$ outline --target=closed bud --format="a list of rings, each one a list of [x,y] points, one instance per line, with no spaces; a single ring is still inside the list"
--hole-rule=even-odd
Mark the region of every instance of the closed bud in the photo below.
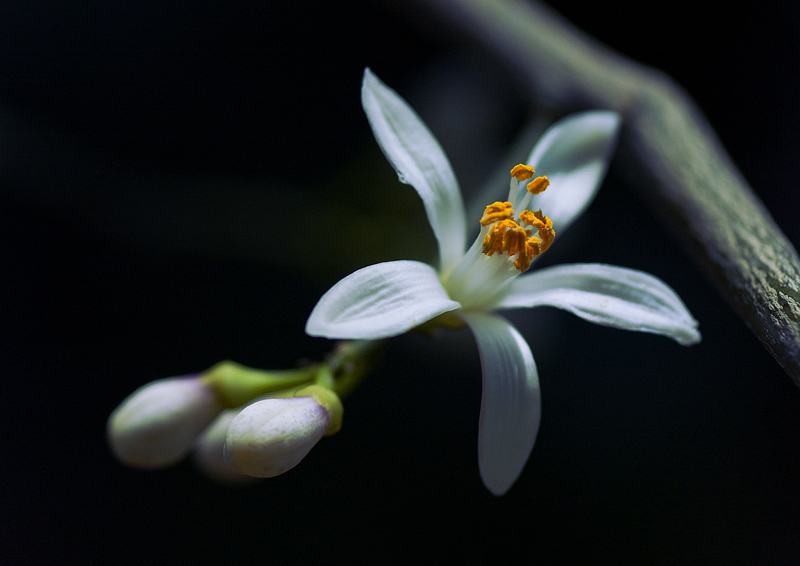
[[[206,476],[223,484],[237,484],[253,482],[254,478],[238,473],[228,466],[223,457],[226,434],[230,424],[240,411],[236,409],[230,409],[222,412],[206,429],[196,440],[194,447],[193,458],[196,465]]]
[[[272,477],[282,474],[297,465],[326,433],[331,423],[331,417],[326,409],[314,397],[304,396],[289,398],[269,399],[252,404],[240,412],[229,425],[224,448],[224,458],[230,467],[241,474],[257,477]]]
[[[189,453],[198,435],[215,419],[221,410],[212,389],[204,384],[198,377],[177,377],[154,381],[138,389],[122,402],[109,418],[107,425],[107,436],[112,450],[119,460],[130,466],[142,468],[162,468],[176,463]]]

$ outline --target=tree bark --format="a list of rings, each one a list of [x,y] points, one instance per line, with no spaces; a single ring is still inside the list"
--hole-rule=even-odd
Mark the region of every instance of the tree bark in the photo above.
[[[561,113],[584,108],[611,109],[622,114],[624,122],[617,156],[630,174],[631,185],[637,188],[674,233],[684,240],[698,265],[800,388],[800,262],[798,255],[731,160],[698,107],[680,87],[665,74],[629,60],[587,36],[550,9],[538,3],[519,0],[416,0],[416,7],[437,19],[442,28],[454,30],[462,37],[476,41],[505,64],[529,90],[533,101]]]

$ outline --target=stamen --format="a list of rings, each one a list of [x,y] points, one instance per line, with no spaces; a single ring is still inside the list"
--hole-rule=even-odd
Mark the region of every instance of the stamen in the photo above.
[[[506,230],[503,236],[503,247],[509,256],[525,253],[526,247],[527,234],[523,228],[518,225],[514,227]]]
[[[519,214],[520,221],[535,228],[538,232],[541,239],[541,249],[539,253],[543,253],[549,248],[553,241],[555,234],[553,227],[552,220],[548,217],[543,215],[541,210],[534,212],[526,210]]]
[[[518,164],[512,168],[510,174],[514,177],[519,181],[523,181],[531,178],[535,172],[534,167],[522,164]]]
[[[506,255],[509,260],[514,259],[513,266],[522,273],[529,268],[533,260],[548,249],[554,240],[555,233],[551,219],[543,215],[541,210],[535,212],[524,210],[515,218],[512,202],[502,202],[498,201],[486,207],[484,214],[480,221],[483,228],[482,254],[490,257],[495,254]],[[518,204],[519,208],[524,208],[534,194],[540,194],[551,184],[547,176],[539,176],[527,185],[528,192],[522,198]],[[515,193],[517,182],[533,178],[534,167],[521,164],[514,167],[511,171],[512,178],[510,195]],[[463,276],[473,266],[471,262],[469,269],[465,266]],[[481,245],[478,238],[474,246]],[[533,235],[534,230],[538,233],[538,237]]]
[[[525,243],[525,253],[521,253],[518,258],[514,263],[514,265],[520,272],[524,272],[528,270],[533,259],[540,255],[541,251],[540,247],[541,241],[535,237],[530,237]]]
[[[519,217],[520,221],[528,225],[536,227],[535,226],[538,219],[532,211],[528,210],[525,210],[520,213]]]
[[[510,202],[500,202],[498,201],[486,207],[484,215],[481,219],[480,222],[483,227],[501,221],[513,219],[514,212]]]
[[[527,189],[530,193],[535,194],[539,194],[545,191],[550,184],[549,178],[545,176],[541,176],[536,178],[527,185]]]
[[[518,256],[514,263],[515,268],[522,272],[526,271],[530,266],[532,260],[545,251],[552,241],[553,233],[551,219],[545,217],[546,221],[539,219],[534,212],[524,211],[528,213],[525,217],[537,223],[535,226],[544,240],[531,236],[532,231],[524,229],[515,220],[503,220],[492,225],[485,237],[483,243],[483,253],[490,257],[496,253],[501,254],[506,253],[509,257]]]
[[[510,229],[514,230],[520,228],[518,224],[513,220],[503,220],[492,225],[489,231],[486,235],[483,242],[483,253],[491,257],[495,253],[502,254],[506,249],[506,232]]]
[[[510,178],[508,199],[506,199],[512,203],[516,202],[517,197],[518,193],[518,188],[519,182],[512,175]]]

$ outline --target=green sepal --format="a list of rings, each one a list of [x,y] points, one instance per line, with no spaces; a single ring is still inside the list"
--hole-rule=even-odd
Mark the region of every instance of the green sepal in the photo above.
[[[343,418],[343,405],[338,395],[326,387],[319,385],[311,385],[296,392],[294,397],[312,397],[325,409],[329,416],[330,422],[327,430],[325,436],[333,435],[341,429]]]

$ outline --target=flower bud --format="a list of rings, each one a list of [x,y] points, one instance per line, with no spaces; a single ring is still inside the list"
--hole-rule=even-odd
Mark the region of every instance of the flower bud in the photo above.
[[[273,477],[288,471],[299,463],[328,430],[331,420],[327,410],[312,396],[270,399],[252,404],[240,412],[229,425],[224,448],[224,457],[229,466],[237,472],[254,477]]]
[[[221,483],[228,484],[239,484],[255,481],[252,477],[240,474],[229,467],[223,457],[223,453],[226,435],[230,424],[240,411],[236,409],[224,410],[203,433],[196,440],[194,446],[193,459],[198,468],[208,477]]]
[[[122,402],[109,418],[107,425],[107,436],[112,450],[120,461],[130,466],[142,468],[157,468],[169,466],[179,461],[189,452],[197,436],[211,423],[221,410],[212,389],[202,383],[198,377],[179,377],[154,381],[138,389]]]

